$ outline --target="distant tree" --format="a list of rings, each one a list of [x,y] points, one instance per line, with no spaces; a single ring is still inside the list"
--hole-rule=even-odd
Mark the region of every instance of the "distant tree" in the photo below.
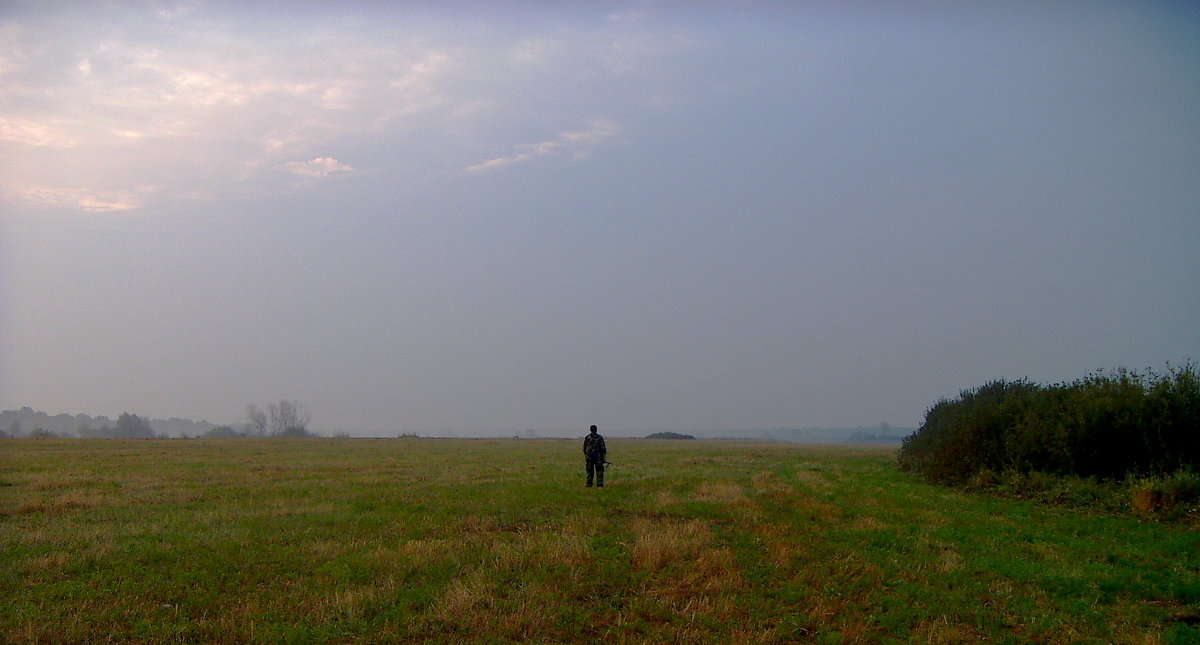
[[[238,438],[244,436],[229,426],[218,426],[203,433],[201,436],[205,438]]]
[[[21,422],[15,418],[9,425],[7,430],[7,434],[12,437],[20,437],[22,430]]]
[[[267,414],[262,411],[256,404],[251,404],[246,407],[247,418],[254,433],[260,436],[265,434],[268,422]]]
[[[28,436],[33,439],[43,439],[56,438],[57,436],[52,432],[35,425],[35,426],[30,432]]]
[[[278,404],[269,404],[268,409],[272,436],[283,437],[303,437],[310,436],[307,430],[307,426],[310,420],[310,415],[295,401],[281,400]]]
[[[125,412],[118,417],[115,430],[115,436],[123,438],[154,438],[156,434],[147,421],[137,415]]]
[[[673,432],[659,432],[651,434],[646,437],[648,439],[659,439],[682,440],[694,440],[695,436]]]
[[[78,428],[77,433],[80,438],[89,439],[112,438],[117,436],[115,430],[106,425],[99,428],[83,427]]]

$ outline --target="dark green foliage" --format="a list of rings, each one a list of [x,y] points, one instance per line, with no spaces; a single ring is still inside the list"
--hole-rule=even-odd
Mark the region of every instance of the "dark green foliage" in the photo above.
[[[109,427],[93,428],[82,426],[78,429],[78,433],[81,438],[137,438],[146,439],[158,437],[146,418],[125,412],[119,416],[115,427]]]
[[[963,391],[957,400],[941,400],[927,411],[925,422],[918,431],[904,440],[899,457],[901,469],[914,471],[933,481],[963,482],[980,470],[1002,470],[1007,464],[1006,437],[1012,434],[1021,419],[1025,417],[1023,408],[1040,387],[1025,381],[994,381],[976,389]]]
[[[648,439],[662,439],[685,440],[694,440],[695,436],[672,432],[659,432],[651,434],[646,437]]]
[[[135,414],[126,413],[121,414],[117,419],[115,436],[125,438],[154,438],[156,434],[145,419]]]
[[[1195,366],[1189,363],[1164,375],[1145,376],[1121,368],[1106,375],[1097,373],[1072,383],[1044,386],[1024,381],[996,381],[976,389],[963,391],[957,399],[939,401],[927,412],[925,422],[918,431],[904,441],[899,458],[900,467],[935,482],[964,483],[984,472],[1034,472],[1120,480],[1132,475],[1162,474],[1200,466],[1200,379]]]
[[[240,438],[245,436],[245,435],[228,426],[221,426],[211,429],[200,435],[205,438]]]

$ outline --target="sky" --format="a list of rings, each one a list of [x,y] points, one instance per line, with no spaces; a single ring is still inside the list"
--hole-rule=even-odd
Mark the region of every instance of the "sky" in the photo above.
[[[1161,370],[1200,357],[1200,5],[1182,2],[674,2],[670,1],[508,2],[52,2],[4,0],[0,2],[0,409],[241,422],[247,405],[298,400],[317,428],[363,434],[479,434],[531,430],[627,431],[919,425],[932,403],[1000,378],[1055,383],[1118,367]]]

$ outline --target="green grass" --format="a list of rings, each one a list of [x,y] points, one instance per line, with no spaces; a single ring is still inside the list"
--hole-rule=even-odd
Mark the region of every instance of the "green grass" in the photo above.
[[[585,489],[580,442],[545,440],[194,440],[2,441],[0,452],[0,642],[333,642],[888,643],[919,642],[1200,643],[1200,536],[1193,527],[1053,507],[929,485],[896,471],[894,450],[727,442],[608,440],[613,466],[605,489]]]

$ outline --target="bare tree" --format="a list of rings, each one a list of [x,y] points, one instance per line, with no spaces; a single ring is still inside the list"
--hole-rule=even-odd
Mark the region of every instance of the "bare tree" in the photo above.
[[[259,437],[265,434],[268,422],[267,414],[262,411],[256,404],[251,404],[246,407],[247,418],[254,431]]]
[[[272,436],[291,437],[301,437],[308,436],[307,427],[311,416],[295,401],[281,400],[278,404],[270,404],[268,408]]]

